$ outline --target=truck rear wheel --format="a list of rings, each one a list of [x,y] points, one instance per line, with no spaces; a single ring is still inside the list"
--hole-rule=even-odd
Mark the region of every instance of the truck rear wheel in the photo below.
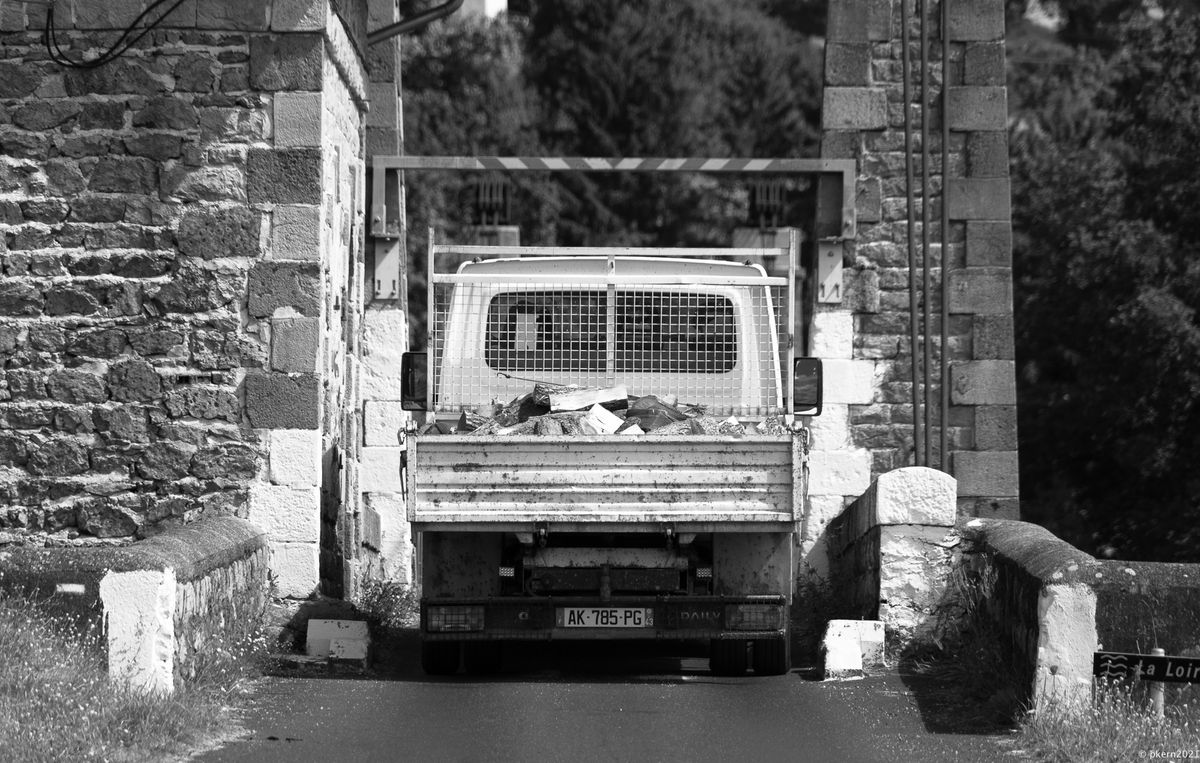
[[[789,640],[787,637],[770,639],[756,639],[753,643],[753,667],[756,674],[761,675],[782,675],[787,673],[790,668]]]
[[[466,642],[463,646],[463,665],[466,672],[470,674],[483,675],[493,674],[499,671],[502,657],[502,643],[497,641],[482,641],[478,642]]]
[[[461,655],[461,644],[457,642],[438,642],[422,641],[421,662],[425,674],[440,676],[456,674],[459,666]]]
[[[739,676],[745,673],[748,667],[747,650],[747,641],[739,639],[729,640],[712,639],[710,647],[710,670],[714,675],[723,676]]]

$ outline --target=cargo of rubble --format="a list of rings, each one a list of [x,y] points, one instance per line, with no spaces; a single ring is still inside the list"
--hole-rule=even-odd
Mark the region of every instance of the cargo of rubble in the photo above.
[[[733,416],[724,418],[706,414],[703,406],[680,403],[674,395],[631,396],[623,385],[604,389],[537,384],[532,391],[516,398],[505,405],[493,405],[462,412],[456,424],[430,423],[421,429],[421,434],[467,434],[478,436],[538,435],[542,436],[633,435],[679,436],[698,435],[740,437],[750,434],[780,435],[786,430],[777,416],[769,416],[757,424],[744,424]]]

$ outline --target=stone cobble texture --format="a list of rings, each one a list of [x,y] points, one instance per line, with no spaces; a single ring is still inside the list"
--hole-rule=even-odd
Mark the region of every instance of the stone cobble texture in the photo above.
[[[246,370],[262,367],[267,355],[263,342],[241,315],[250,262],[262,254],[262,210],[246,207],[247,146],[267,137],[269,102],[262,94],[228,84],[243,82],[251,44],[249,35],[161,28],[121,60],[96,70],[72,71],[48,61],[37,30],[4,32],[0,108],[7,117],[0,126],[0,202],[3,236],[0,246],[0,347],[3,363],[0,402],[0,529],[54,532],[69,530],[105,537],[152,533],[157,525],[190,521],[210,513],[238,513],[263,457],[255,433],[240,414],[238,387]],[[68,30],[64,35],[73,53],[109,45],[114,32]]]
[[[119,59],[96,69],[71,69],[50,61],[43,42],[44,8],[7,3],[0,16],[0,536],[142,538],[216,513],[248,517],[254,494],[289,464],[271,464],[273,431],[310,430],[315,447],[343,449],[342,423],[329,411],[356,404],[341,375],[346,320],[348,279],[362,270],[344,265],[360,248],[355,227],[363,198],[362,114],[365,109],[361,4],[330,4],[325,0],[202,0],[182,5]],[[72,59],[89,59],[108,47],[140,11],[138,4],[75,0],[58,4],[57,41]],[[336,468],[312,482],[336,505],[344,494]],[[316,504],[295,511],[320,512]]]

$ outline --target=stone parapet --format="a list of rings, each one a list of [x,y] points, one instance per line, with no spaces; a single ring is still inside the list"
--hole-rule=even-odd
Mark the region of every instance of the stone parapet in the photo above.
[[[256,635],[269,593],[267,535],[247,521],[227,517],[203,520],[127,546],[40,549],[23,547],[0,548],[0,589],[19,591],[38,597],[53,597],[52,606],[75,613],[76,622],[104,634],[103,644],[110,675],[137,690],[155,693],[171,693],[180,681],[196,677],[202,650],[213,645],[229,647]]]
[[[1090,700],[1092,680],[1092,656],[1097,647],[1096,593],[1093,589],[1100,566],[1098,561],[1038,526],[1011,520],[975,518],[961,523],[958,530],[968,545],[964,563],[974,568],[977,578],[985,582],[976,595],[990,618],[1003,633],[1002,646],[1021,678],[1020,683],[1025,695],[1019,698],[1039,708],[1051,701],[1077,705]]]

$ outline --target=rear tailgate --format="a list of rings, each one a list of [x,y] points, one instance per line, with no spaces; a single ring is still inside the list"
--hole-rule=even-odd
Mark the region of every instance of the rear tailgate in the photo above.
[[[790,435],[745,437],[693,436],[495,437],[446,435],[413,437],[408,440],[409,520],[426,525],[498,524],[539,522],[600,524],[657,522],[713,524],[776,524],[797,522],[803,493],[802,450]]]

